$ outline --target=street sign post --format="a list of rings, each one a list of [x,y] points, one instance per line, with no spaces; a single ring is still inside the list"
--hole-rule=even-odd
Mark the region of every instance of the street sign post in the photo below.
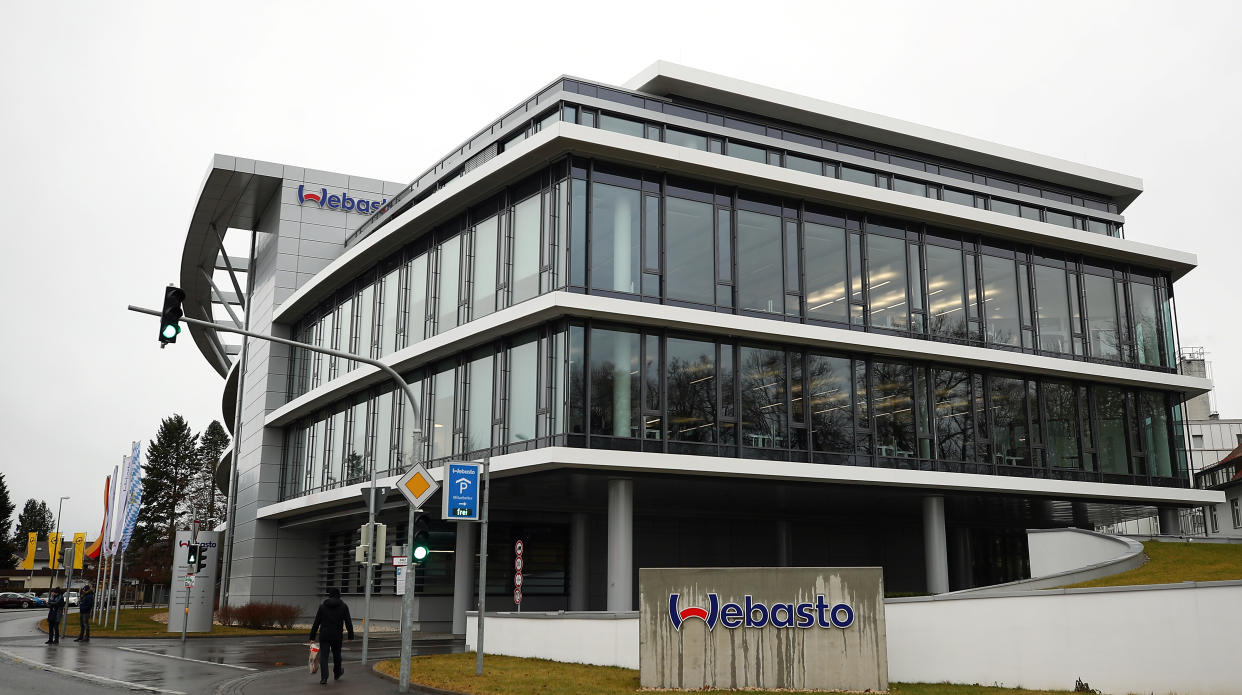
[[[524,542],[520,539],[515,542],[514,550],[515,554],[514,565],[514,587],[513,598],[514,602],[518,607],[518,611],[521,612],[522,593],[522,589],[524,582],[524,577],[522,572],[524,565]]]
[[[445,466],[444,486],[445,492],[442,496],[442,516],[445,520],[456,521],[480,521],[480,486],[483,464],[474,462],[452,462]]]

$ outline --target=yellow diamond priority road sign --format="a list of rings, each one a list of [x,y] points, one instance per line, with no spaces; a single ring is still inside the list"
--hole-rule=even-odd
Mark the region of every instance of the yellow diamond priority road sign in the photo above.
[[[437,492],[440,486],[420,463],[411,468],[398,482],[397,487],[414,508],[421,508],[426,501]]]

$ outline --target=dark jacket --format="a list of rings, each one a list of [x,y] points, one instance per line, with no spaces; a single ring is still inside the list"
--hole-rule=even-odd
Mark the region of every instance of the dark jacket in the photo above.
[[[352,622],[348,607],[340,598],[327,598],[319,607],[310,634],[310,639],[314,641],[317,635],[324,641],[338,641],[342,639],[343,629],[348,630],[348,635],[351,641],[354,637]]]
[[[62,593],[58,594],[54,593],[49,597],[48,604],[49,609],[48,620],[50,621],[59,620],[65,606],[65,595]]]
[[[81,613],[89,613],[93,611],[95,600],[95,591],[83,591],[80,595],[79,609]]]

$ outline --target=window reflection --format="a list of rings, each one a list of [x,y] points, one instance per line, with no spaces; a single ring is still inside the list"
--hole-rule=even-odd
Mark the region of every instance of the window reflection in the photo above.
[[[928,313],[929,332],[934,335],[959,340],[967,337],[967,316],[962,271],[962,254],[960,250],[930,245],[926,245]]]
[[[804,226],[804,239],[806,279],[806,312],[808,318],[845,323],[848,319],[848,303],[846,295],[846,240],[845,229],[807,222]]]
[[[873,415],[875,434],[875,452],[878,456],[896,458],[911,458],[915,456],[915,441],[913,403],[913,379],[912,368],[908,365],[895,363],[875,362],[873,370]]]
[[[713,249],[713,206],[706,203],[670,197],[666,199],[665,245],[666,291],[669,298],[707,304],[714,303],[715,291],[712,262],[703,255]]]
[[[867,236],[867,248],[869,257],[868,290],[868,311],[871,326],[888,329],[903,330],[907,327],[908,306],[907,298],[905,242],[901,239],[872,234]]]
[[[638,437],[639,377],[639,335],[635,333],[600,329],[592,329],[590,337],[590,379],[591,401],[590,407],[591,429],[593,433],[617,437]]]
[[[784,308],[782,277],[781,221],[779,217],[742,210],[737,212],[738,274],[738,293],[740,309],[773,313],[781,313]]]
[[[1086,297],[1088,342],[1091,356],[1109,359],[1120,359],[1120,346],[1118,329],[1117,310],[1114,299],[1114,284],[1112,279],[1084,273],[1083,281]]]
[[[715,343],[673,338],[668,338],[667,346],[665,380],[667,391],[667,411],[669,439],[676,441],[699,442],[715,442],[717,376],[715,372]]]
[[[787,420],[786,409],[786,372],[783,351],[744,347],[741,349],[740,378],[742,433],[743,446],[759,448],[784,448],[786,444]]]
[[[933,388],[935,399],[935,427],[939,458],[946,460],[961,461],[970,458],[969,452],[973,437],[973,421],[971,412],[970,389],[970,373],[965,371],[933,370],[934,377]]]
[[[994,376],[989,379],[989,393],[991,408],[994,462],[999,465],[1026,466],[1030,464],[1029,442],[1027,434],[1026,385],[1022,379]]]
[[[631,293],[638,293],[638,277],[640,254],[640,193],[636,190],[596,182],[591,188],[592,213],[591,222],[591,286],[597,289]]]
[[[1040,349],[1051,352],[1071,353],[1070,336],[1070,319],[1065,269],[1036,265],[1034,269],[1036,289],[1038,300],[1037,309]]]

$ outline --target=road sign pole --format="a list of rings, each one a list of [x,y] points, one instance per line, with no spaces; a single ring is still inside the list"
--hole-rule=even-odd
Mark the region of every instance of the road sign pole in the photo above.
[[[368,545],[366,575],[361,663],[366,666],[368,655],[371,599],[375,557],[376,535],[375,523],[376,509],[376,464],[373,459],[371,466],[370,494],[368,501],[369,514],[368,519]]]
[[[399,693],[407,693],[410,687],[412,648],[412,621],[413,599],[415,583],[412,579],[412,574],[415,570],[415,563],[407,559],[405,570],[405,584],[402,604],[401,625],[401,650],[399,676]],[[409,558],[412,551],[410,546],[414,532],[415,519],[419,511],[413,505],[409,505],[407,527],[407,558]]]
[[[476,650],[476,675],[482,675],[483,671],[484,637],[484,615],[486,607],[486,577],[490,485],[490,449],[483,461],[483,497],[480,538],[480,564],[479,573],[477,633]]]

